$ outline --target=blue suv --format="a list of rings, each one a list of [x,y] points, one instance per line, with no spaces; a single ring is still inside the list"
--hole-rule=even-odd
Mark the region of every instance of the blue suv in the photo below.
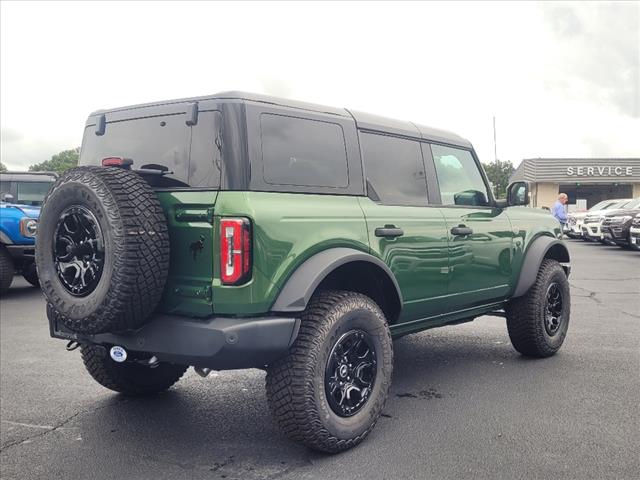
[[[38,218],[43,200],[56,178],[55,173],[14,172],[0,173],[0,294],[5,293],[10,286],[15,274],[21,274],[31,285],[38,286],[37,273],[34,260],[35,240]]]

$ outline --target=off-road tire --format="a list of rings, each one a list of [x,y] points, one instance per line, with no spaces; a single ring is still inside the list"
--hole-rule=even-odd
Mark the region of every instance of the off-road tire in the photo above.
[[[553,355],[559,350],[563,343],[567,333],[570,317],[570,289],[568,279],[561,265],[555,260],[545,259],[540,266],[535,283],[524,296],[509,300],[505,308],[508,332],[513,346],[522,355],[541,358]],[[563,302],[563,318],[556,334],[551,337],[545,327],[545,319],[546,297],[549,286],[555,282],[561,287]]]
[[[0,294],[3,294],[7,292],[12,282],[14,274],[15,269],[14,265],[13,260],[11,256],[4,246],[0,245]]]
[[[125,362],[119,363],[112,360],[104,347],[84,344],[81,348],[81,355],[85,367],[94,380],[103,386],[114,391],[130,396],[142,396],[154,394],[168,389],[182,377],[188,367],[166,363],[161,363],[154,368],[133,362]]]
[[[88,334],[119,331],[140,327],[159,303],[167,278],[169,266],[169,237],[166,219],[158,198],[149,185],[136,172],[114,167],[83,166],[69,170],[56,181],[45,199],[40,216],[36,249],[36,260],[42,290],[50,306],[51,315],[73,332]],[[53,255],[56,229],[62,212],[73,206],[79,206],[89,211],[95,218],[104,238],[104,266],[99,280],[92,292],[80,297],[71,295],[58,276]]]
[[[23,268],[22,273],[23,278],[34,287],[38,287],[40,286],[36,267],[34,263],[30,263],[27,267]]]
[[[342,451],[358,445],[373,429],[385,405],[392,376],[393,349],[390,333],[384,314],[373,300],[362,294],[345,291],[325,291],[315,295],[302,315],[299,333],[287,356],[268,367],[266,379],[266,389],[269,406],[273,416],[286,435],[312,449],[332,453]],[[371,335],[376,353],[376,378],[369,398],[360,411],[349,417],[339,416],[330,408],[325,390],[325,368],[332,348],[341,336],[355,328],[360,329]]]

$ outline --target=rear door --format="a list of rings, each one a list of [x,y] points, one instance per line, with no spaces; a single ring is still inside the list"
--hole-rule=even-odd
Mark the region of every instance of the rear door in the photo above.
[[[133,159],[133,170],[142,170],[141,174],[155,190],[167,217],[171,242],[171,254],[169,278],[160,309],[165,312],[201,316],[212,314],[213,258],[214,254],[213,211],[220,186],[222,146],[221,139],[221,113],[215,110],[198,112],[197,103],[184,103],[110,112],[106,112],[103,119],[92,117],[85,128],[80,165],[100,165],[103,158],[113,156]],[[167,169],[162,175],[159,169]]]
[[[360,202],[365,215],[371,248],[389,267],[398,281],[403,297],[403,306],[400,322],[416,320],[444,313],[445,309],[442,299],[447,293],[448,270],[447,235],[443,216],[439,209],[428,205],[425,172],[420,143],[414,140],[374,133],[360,132],[359,136],[367,185],[368,197],[361,198]]]
[[[431,150],[436,171],[443,213],[446,220],[450,268],[450,278],[448,290],[450,309],[458,310],[488,303],[504,298],[508,294],[511,272],[513,231],[505,209],[491,207],[488,186],[473,154],[470,150],[435,144],[431,144]]]

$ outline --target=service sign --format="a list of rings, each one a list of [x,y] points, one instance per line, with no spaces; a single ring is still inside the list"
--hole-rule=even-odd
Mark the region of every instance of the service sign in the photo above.
[[[585,176],[589,177],[606,176],[610,177],[613,176],[633,176],[633,166],[570,166],[565,169],[568,176]]]

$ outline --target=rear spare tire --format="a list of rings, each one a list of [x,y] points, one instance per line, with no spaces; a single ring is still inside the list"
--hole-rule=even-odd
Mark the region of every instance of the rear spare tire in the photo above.
[[[169,266],[169,236],[165,216],[157,197],[149,185],[137,173],[115,167],[86,166],[69,170],[56,181],[46,198],[40,216],[36,249],[36,260],[41,287],[49,305],[48,311],[61,323],[74,332],[89,334],[126,330],[141,326],[159,302],[165,285]]]

